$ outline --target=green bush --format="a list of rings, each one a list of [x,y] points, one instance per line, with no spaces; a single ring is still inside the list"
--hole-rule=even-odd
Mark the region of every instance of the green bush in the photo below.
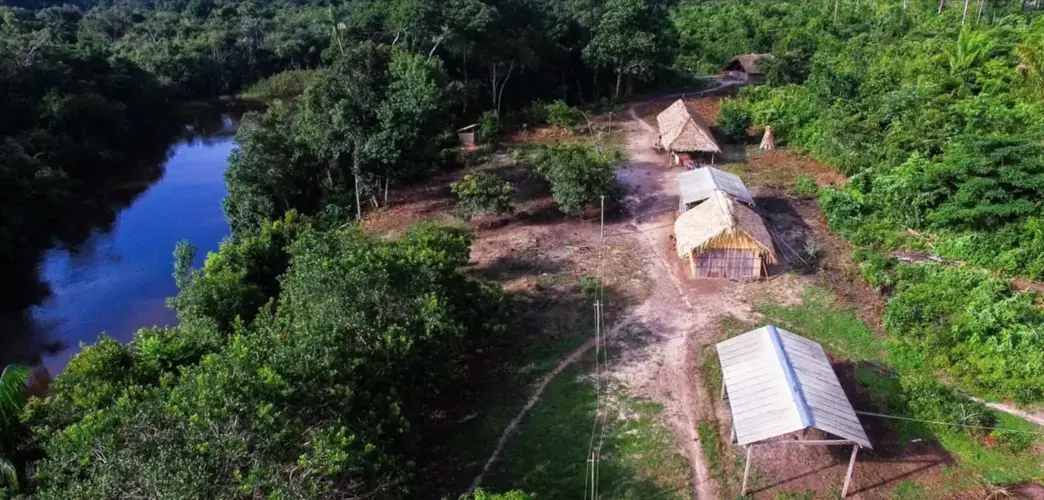
[[[561,100],[557,100],[549,104],[545,104],[538,106],[543,109],[540,114],[545,122],[551,126],[572,128],[578,126],[584,118],[583,113],[577,108],[570,106]]]
[[[535,156],[535,168],[538,174],[545,178],[551,185],[553,197],[562,212],[568,215],[580,215],[586,207],[599,203],[603,195],[607,202],[614,202],[621,192],[617,183],[615,164],[622,157],[619,151],[608,152],[592,147],[577,145],[544,146]]]
[[[500,116],[496,111],[491,110],[483,113],[479,118],[477,124],[478,141],[483,144],[493,146],[499,143],[500,136],[503,131]]]
[[[305,90],[311,85],[324,70],[290,70],[267,77],[250,86],[240,94],[240,98],[264,101],[280,98],[293,98],[303,95]]]
[[[816,183],[815,179],[808,175],[802,174],[798,174],[795,179],[794,192],[800,197],[809,199],[813,199],[817,197],[819,191],[819,187]]]
[[[457,207],[462,216],[469,218],[475,214],[482,212],[491,212],[497,214],[509,213],[513,211],[512,200],[513,188],[509,182],[501,181],[493,175],[485,173],[467,174],[459,181],[451,184],[451,189],[458,197]]]
[[[752,117],[745,104],[741,101],[734,99],[728,99],[722,105],[717,118],[717,125],[726,136],[735,141],[743,141],[747,136],[747,129],[753,125]]]

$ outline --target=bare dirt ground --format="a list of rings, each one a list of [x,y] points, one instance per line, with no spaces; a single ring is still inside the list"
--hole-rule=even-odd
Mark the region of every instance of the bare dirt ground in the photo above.
[[[774,277],[763,281],[693,280],[670,242],[678,203],[674,176],[681,170],[666,168],[664,157],[653,149],[658,134],[653,126],[655,114],[674,100],[661,98],[640,102],[615,116],[614,129],[622,132],[628,162],[618,169],[618,179],[626,190],[625,215],[606,220],[603,260],[606,287],[612,291],[606,323],[610,346],[618,356],[609,363],[610,376],[629,393],[663,405],[662,416],[672,431],[678,452],[690,462],[693,498],[722,498],[731,492],[717,487],[711,476],[698,438],[697,423],[704,418],[728,418],[704,391],[697,368],[701,354],[722,338],[721,320],[729,316],[755,325],[760,319],[753,306],[765,296],[784,304],[798,303],[806,287],[814,285],[832,289],[843,303],[856,307],[861,318],[876,329],[884,303],[878,293],[863,284],[849,258],[850,246],[831,233],[813,201],[796,199],[786,188],[796,173],[813,176],[820,185],[845,182],[834,171],[808,158],[785,151],[748,153],[733,146],[728,152],[738,172],[752,187],[759,209],[776,239],[781,264],[770,271]],[[541,330],[552,324],[574,324],[590,318],[589,303],[576,304],[577,282],[598,273],[601,238],[597,219],[568,219],[558,212],[544,187],[525,166],[513,164],[503,153],[487,167],[517,186],[517,212],[511,216],[479,218],[471,222],[479,229],[471,251],[475,274],[495,281],[527,304],[516,328]],[[780,493],[813,491],[821,497],[839,490],[847,460],[831,449],[818,447],[766,446],[756,455],[754,497],[771,499]],[[883,498],[903,480],[942,481],[939,470],[949,462],[946,453],[925,442],[898,450],[883,449],[861,453],[853,484],[854,498]],[[461,174],[454,171],[400,192],[391,206],[367,217],[366,228],[392,235],[420,218],[460,223],[452,214],[453,196],[447,185]],[[479,486],[518,428],[554,378],[593,349],[593,342],[578,342],[535,378],[527,400],[499,433],[495,446],[474,466],[482,470],[470,486]],[[715,117],[722,98],[708,95],[695,99],[698,108]],[[812,267],[803,254],[810,241],[820,256]],[[549,134],[532,130],[527,137],[544,143]],[[839,367],[839,374],[850,391],[853,383]],[[733,89],[710,91],[717,96]]]

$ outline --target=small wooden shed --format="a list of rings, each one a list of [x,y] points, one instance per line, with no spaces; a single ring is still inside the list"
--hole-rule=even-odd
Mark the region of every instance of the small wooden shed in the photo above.
[[[761,217],[750,208],[738,202],[724,191],[714,190],[705,201],[681,214],[675,222],[674,226],[676,249],[678,256],[689,260],[691,272],[694,278],[758,278],[767,275],[766,264],[776,264],[777,258],[771,237]]]
[[[691,104],[679,99],[657,116],[660,146],[674,158],[678,158],[677,153],[706,153],[711,155],[710,161],[713,162],[713,155],[721,153],[721,149],[714,138],[709,126]]]
[[[729,63],[723,68],[723,72],[734,79],[746,82],[760,82],[763,78],[763,69],[759,63],[765,60],[775,58],[772,54],[767,53],[763,54],[756,54],[752,53],[738,56],[731,59]]]
[[[458,138],[462,146],[466,148],[473,148],[477,146],[477,139],[478,141],[477,130],[478,124],[471,124],[457,130]]]

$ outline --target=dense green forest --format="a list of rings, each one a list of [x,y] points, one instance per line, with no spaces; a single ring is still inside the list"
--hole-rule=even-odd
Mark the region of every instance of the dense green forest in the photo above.
[[[414,462],[447,394],[473,375],[468,368],[472,353],[496,343],[514,306],[503,292],[466,274],[471,237],[466,231],[420,224],[392,243],[367,234],[350,224],[366,207],[385,204],[388,191],[451,163],[452,126],[475,120],[491,139],[516,112],[541,99],[588,103],[683,84],[693,75],[712,73],[736,53],[773,52],[765,86],[747,88],[725,107],[745,125],[771,125],[781,142],[807,151],[850,177],[846,186],[822,191],[820,202],[835,230],[856,243],[865,278],[891,297],[884,321],[908,362],[945,373],[960,387],[980,395],[1034,402],[1044,400],[1044,319],[1034,295],[1015,291],[1002,276],[1044,276],[1040,205],[1044,184],[1044,21],[1022,2],[951,3],[871,0],[860,2],[675,2],[644,0],[416,0],[295,3],[192,0],[69,4],[25,2],[3,10],[0,62],[4,137],[0,150],[0,269],[14,273],[59,235],[60,218],[89,186],[114,174],[150,133],[169,134],[177,101],[237,93],[266,76],[285,79],[267,88],[295,87],[304,70],[303,93],[291,92],[244,120],[228,170],[225,210],[234,234],[198,269],[191,269],[192,247],[175,249],[178,327],[141,329],[128,345],[106,339],[83,350],[54,382],[53,395],[29,403],[21,420],[6,418],[2,453],[19,469],[4,491],[44,498],[176,497],[181,498],[405,498],[425,493]],[[610,158],[587,148],[542,150],[536,162],[566,212],[577,213],[596,199],[589,185],[614,190]],[[901,248],[931,252],[968,264],[964,267],[899,263],[886,253]],[[502,191],[503,185],[474,181],[461,192]],[[486,206],[507,210],[494,196],[476,196]]]
[[[984,8],[982,13],[953,6],[940,15],[928,9],[904,11],[901,5],[866,2],[861,8],[846,7],[835,24],[785,2],[776,9],[752,10],[695,7],[678,12],[678,16],[720,16],[721,21],[773,26],[748,40],[752,49],[771,51],[781,57],[767,74],[769,86],[745,89],[740,99],[726,106],[740,109],[758,125],[771,125],[781,142],[800,148],[838,169],[850,179],[845,188],[824,190],[820,202],[834,229],[860,246],[861,268],[870,282],[892,296],[885,314],[885,326],[911,353],[907,361],[945,372],[973,393],[1035,403],[1044,398],[1044,319],[1034,294],[1016,292],[1004,276],[1041,279],[1044,260],[1040,223],[1044,178],[1044,19],[1024,17],[1015,10]],[[900,249],[931,253],[955,261],[952,266],[901,263],[884,255]],[[682,32],[683,43],[714,44],[714,39],[690,38]]]

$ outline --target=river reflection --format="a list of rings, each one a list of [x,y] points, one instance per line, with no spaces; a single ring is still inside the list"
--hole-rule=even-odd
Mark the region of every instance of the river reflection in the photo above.
[[[148,326],[174,324],[175,316],[165,305],[165,299],[177,293],[172,275],[173,249],[178,241],[187,239],[198,247],[196,266],[230,232],[220,205],[226,191],[223,175],[231,149],[239,112],[226,110],[217,116],[203,116],[185,129],[185,135],[167,148],[165,161],[142,165],[129,175],[111,181],[81,214],[71,214],[70,231],[82,231],[65,239],[75,243],[58,245],[44,253],[37,269],[38,277],[50,293],[28,313],[29,328],[23,346],[7,346],[7,357],[23,358],[34,351],[51,374],[60,372],[83,343],[94,343],[103,332],[119,341],[128,341],[137,329]]]

